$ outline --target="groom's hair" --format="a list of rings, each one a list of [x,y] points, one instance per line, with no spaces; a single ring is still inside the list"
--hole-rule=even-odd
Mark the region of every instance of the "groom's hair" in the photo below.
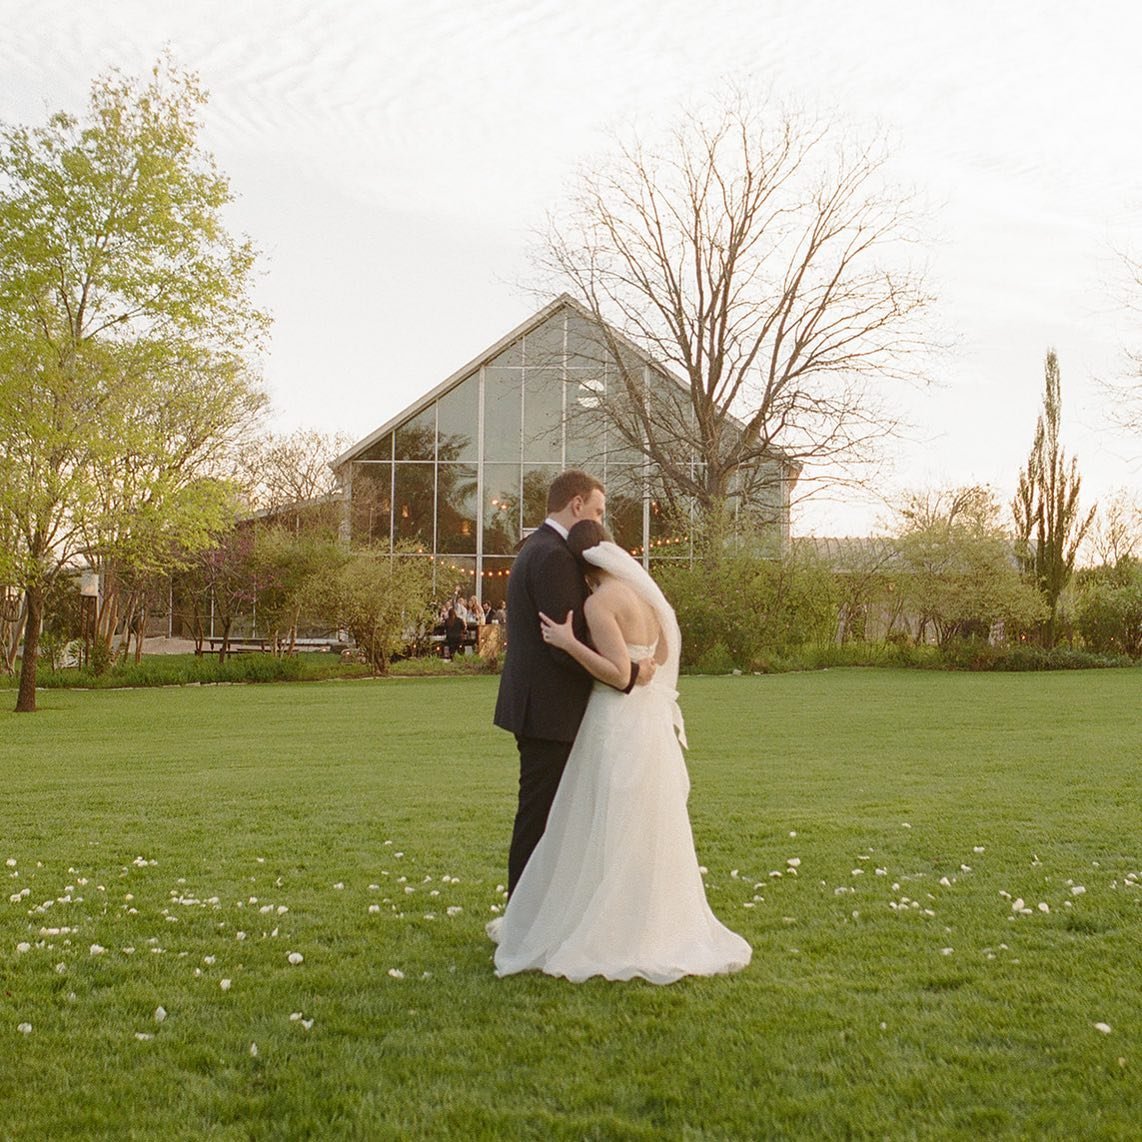
[[[595,520],[583,519],[574,524],[569,531],[567,542],[572,553],[580,564],[585,566],[587,562],[583,557],[583,552],[596,546],[600,543],[611,538],[609,534],[603,526]]]
[[[584,471],[577,469],[567,469],[559,474],[551,483],[548,494],[547,509],[548,513],[562,511],[577,495],[587,499],[595,489],[605,493],[604,485],[596,478]]]

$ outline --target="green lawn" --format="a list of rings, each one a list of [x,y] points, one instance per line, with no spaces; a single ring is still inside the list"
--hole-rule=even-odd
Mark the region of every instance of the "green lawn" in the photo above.
[[[741,975],[655,986],[494,976],[483,925],[499,902],[516,780],[512,739],[489,725],[497,680],[484,677],[40,694],[38,715],[0,714],[0,876],[0,1138],[1040,1138],[1142,1137],[1142,676],[1135,670],[1019,675],[844,670],[764,677],[683,679],[695,832],[713,909],[754,945],[754,963]]]

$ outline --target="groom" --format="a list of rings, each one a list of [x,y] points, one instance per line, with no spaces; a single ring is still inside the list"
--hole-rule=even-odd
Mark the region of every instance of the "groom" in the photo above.
[[[588,593],[585,579],[565,540],[571,527],[584,518],[602,522],[605,511],[605,489],[597,479],[582,470],[566,469],[549,486],[546,521],[526,539],[512,567],[507,591],[507,651],[493,723],[515,734],[520,758],[519,799],[509,854],[509,895],[514,889],[531,854],[546,828],[547,818],[591,691],[592,677],[566,653],[543,642],[539,612],[561,619],[573,611],[573,626],[579,640],[588,641],[583,606]],[[625,692],[652,679],[656,664],[649,658],[632,664],[631,677]]]

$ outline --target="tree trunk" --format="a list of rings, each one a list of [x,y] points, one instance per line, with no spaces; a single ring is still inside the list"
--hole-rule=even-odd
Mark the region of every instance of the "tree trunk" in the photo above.
[[[25,604],[26,612],[26,624],[17,701],[15,712],[36,712],[36,674],[43,609],[44,591],[41,585],[26,588]]]
[[[10,674],[14,672],[15,663],[21,643],[26,621],[26,601],[22,599],[19,612],[15,620],[9,624],[5,624],[7,638],[3,647],[3,667],[5,673]]]

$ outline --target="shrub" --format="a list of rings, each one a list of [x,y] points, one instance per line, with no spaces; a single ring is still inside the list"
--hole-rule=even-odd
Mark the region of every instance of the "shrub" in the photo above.
[[[1046,648],[1027,644],[1003,645],[992,646],[984,642],[969,640],[958,640],[941,649],[941,660],[947,669],[978,671],[1002,671],[1019,672],[1108,668],[1130,666],[1132,661],[1124,656],[1094,654],[1065,647]]]
[[[1105,569],[1105,573],[1092,578],[1084,584],[1076,606],[1078,631],[1086,647],[1097,653],[1125,654],[1135,658],[1142,657],[1142,565],[1131,559],[1123,559],[1117,567]]]
[[[755,670],[774,655],[811,644],[831,642],[836,630],[838,593],[834,578],[824,566],[812,560],[790,558],[778,560],[727,550],[693,565],[660,565],[654,569],[665,593],[674,605],[682,632],[682,667],[709,673],[723,673],[728,669]]]

